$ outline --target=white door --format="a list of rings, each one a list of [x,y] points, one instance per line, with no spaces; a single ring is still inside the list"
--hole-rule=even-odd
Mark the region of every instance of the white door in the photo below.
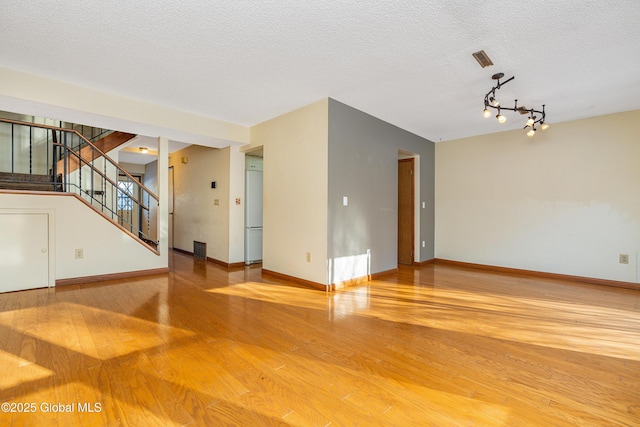
[[[0,292],[5,292],[36,288],[47,287],[49,279],[49,252],[48,213],[1,213],[0,218]]]

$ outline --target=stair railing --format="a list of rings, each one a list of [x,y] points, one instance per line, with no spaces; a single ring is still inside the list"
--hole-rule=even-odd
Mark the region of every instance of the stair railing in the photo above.
[[[84,136],[88,140],[94,143],[100,139],[105,137],[111,133],[113,133],[113,130],[106,129],[102,128],[98,128],[90,126],[61,121],[59,127],[65,129],[78,131],[80,135]],[[69,141],[69,146],[74,150],[82,148],[85,144],[84,145],[84,140],[78,137],[79,138],[73,138],[72,141]]]
[[[157,234],[155,217],[157,213],[158,197],[139,181],[84,136],[77,130],[0,118],[0,172],[10,172],[11,176],[21,175],[32,177],[36,174],[49,175],[52,190],[74,193],[78,195],[97,210],[150,245],[157,245]],[[11,143],[9,147],[1,142],[10,134]],[[23,135],[19,140],[15,135]],[[28,160],[24,158],[28,150]],[[119,177],[124,177],[125,185]]]

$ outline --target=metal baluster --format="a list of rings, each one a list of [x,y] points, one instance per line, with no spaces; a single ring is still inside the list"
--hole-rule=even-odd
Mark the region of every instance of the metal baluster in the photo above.
[[[49,169],[51,172],[53,184],[53,189],[54,193],[56,190],[56,186],[55,171],[54,163],[52,160],[52,164],[50,169],[48,163],[51,158],[50,157],[50,152],[49,148],[50,144],[49,139],[49,130],[46,130],[46,162],[45,167],[48,173]],[[52,151],[51,149],[52,153],[56,147],[52,145]],[[55,131],[51,130],[52,134]]]
[[[79,193],[81,197],[82,195],[82,158],[79,151],[78,160],[78,165],[79,185]]]
[[[94,205],[95,195],[95,191],[94,193],[95,187],[94,178],[95,174],[94,169],[95,171],[95,151],[92,147],[91,150],[91,162],[90,167],[91,165],[90,171],[91,181],[90,198],[92,206]]]
[[[66,132],[61,131],[60,135],[62,140],[63,147],[61,148],[60,157],[63,162],[63,176],[64,186],[65,192],[70,192],[70,187],[69,178],[67,174],[67,165],[66,144]]]
[[[15,152],[14,135],[14,125],[15,124],[11,123],[11,178],[13,181],[14,177],[14,167],[15,169],[14,161],[15,157],[14,150]]]
[[[151,223],[150,225],[151,203],[150,196],[147,191],[145,193],[147,196],[146,204],[147,206],[147,236],[149,240],[153,240],[151,238]]]
[[[29,125],[29,181],[33,181],[33,169],[32,171],[33,163],[33,127]]]
[[[106,186],[105,186],[107,179],[104,177],[107,177],[106,170],[107,161],[103,158],[102,169],[102,173],[105,175],[100,178],[101,179],[100,184],[100,188],[102,193],[101,204],[101,211],[104,211],[106,203]]]

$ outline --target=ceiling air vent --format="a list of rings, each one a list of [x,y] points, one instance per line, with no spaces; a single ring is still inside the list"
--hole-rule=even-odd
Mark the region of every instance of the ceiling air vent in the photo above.
[[[493,63],[484,50],[482,50],[472,54],[472,55],[478,62],[481,66],[483,68],[493,65]]]

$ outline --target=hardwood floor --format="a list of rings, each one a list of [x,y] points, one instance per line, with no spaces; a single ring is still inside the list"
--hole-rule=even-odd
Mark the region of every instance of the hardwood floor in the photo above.
[[[174,252],[172,273],[147,277],[11,293],[0,296],[0,425],[88,425],[156,426],[161,425],[404,426],[640,426],[640,291],[502,274],[440,265],[400,268],[399,274],[329,294],[261,276],[258,267],[232,271]]]

